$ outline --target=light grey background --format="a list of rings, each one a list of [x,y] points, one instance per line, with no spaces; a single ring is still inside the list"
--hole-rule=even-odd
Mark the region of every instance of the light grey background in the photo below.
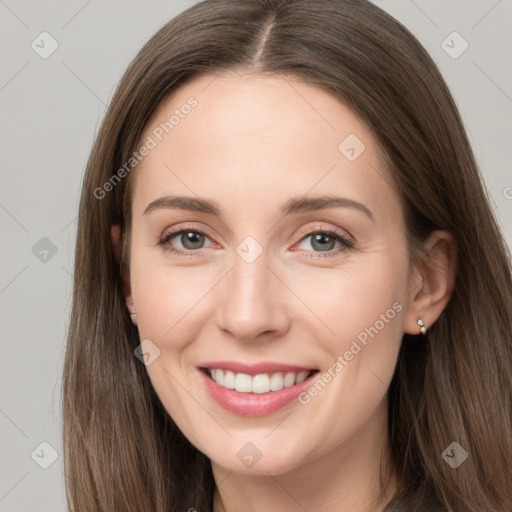
[[[106,107],[123,72],[140,47],[161,25],[195,2],[174,0],[145,2],[132,0],[62,0],[44,1],[0,0],[0,31],[2,62],[0,71],[1,153],[0,224],[2,229],[0,280],[0,317],[2,321],[2,351],[0,381],[0,512],[66,511],[62,472],[60,394],[62,366],[72,289],[73,254],[80,183],[90,147]],[[374,0],[379,5],[403,23],[419,38],[441,69],[459,107],[491,197],[492,204],[510,246],[512,242],[511,112],[512,108],[512,0]],[[41,40],[44,30],[58,42],[58,49],[45,60],[30,47],[33,41],[40,52],[50,49],[50,39]],[[450,36],[455,30],[469,45],[466,51],[454,59],[465,43],[458,35]],[[44,470],[40,465],[49,464],[56,454],[56,461]]]

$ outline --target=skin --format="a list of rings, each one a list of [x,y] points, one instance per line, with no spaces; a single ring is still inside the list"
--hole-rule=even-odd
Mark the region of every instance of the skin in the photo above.
[[[316,510],[343,512],[383,510],[397,482],[390,471],[386,497],[379,499],[378,464],[388,462],[389,454],[386,393],[394,370],[403,333],[419,334],[418,317],[429,327],[436,321],[452,295],[455,276],[455,247],[451,234],[436,230],[424,244],[436,269],[423,265],[413,270],[408,260],[402,207],[371,132],[348,108],[326,92],[291,77],[231,73],[200,76],[176,91],[158,107],[145,129],[141,141],[193,95],[199,105],[159,142],[133,171],[134,184],[129,275],[124,276],[126,298],[141,339],[151,339],[161,353],[146,369],[162,404],[190,441],[210,458],[216,483],[213,511]],[[195,366],[207,360],[271,361],[298,364],[326,371],[366,327],[372,326],[396,302],[402,308],[307,406],[294,401],[276,413],[260,417],[243,417],[224,410],[212,400],[197,375]],[[281,216],[278,209],[286,200],[306,196],[336,195],[358,201],[371,210],[374,221],[357,208],[338,207]],[[151,201],[170,194],[196,196],[216,201],[223,212],[221,216],[168,208],[142,214]],[[157,243],[171,228],[204,230],[207,236],[193,248],[178,234],[166,244],[191,255],[179,258]],[[353,249],[345,249],[340,242],[330,243],[325,253],[310,234],[299,234],[303,228],[334,229],[356,241]],[[337,148],[349,134],[356,134],[366,149],[351,162]],[[249,264],[235,250],[247,236],[252,236],[264,251]],[[263,454],[252,468],[246,467],[236,454],[249,441]],[[112,241],[119,257],[119,226],[112,226]]]

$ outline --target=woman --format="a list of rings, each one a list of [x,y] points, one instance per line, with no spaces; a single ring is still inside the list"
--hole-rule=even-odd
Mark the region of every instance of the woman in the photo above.
[[[205,0],[190,8],[159,30],[137,55],[119,84],[93,147],[83,183],[77,235],[74,295],[63,382],[64,452],[68,504],[71,511],[253,511],[262,510],[503,512],[512,508],[509,479],[512,456],[511,382],[512,280],[506,245],[497,226],[456,106],[433,61],[410,32],[371,2],[350,0]]]

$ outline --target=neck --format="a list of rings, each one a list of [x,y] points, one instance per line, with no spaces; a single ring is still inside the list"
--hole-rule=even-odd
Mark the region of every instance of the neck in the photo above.
[[[216,484],[214,496],[213,512],[261,512],[269,510],[279,510],[283,512],[294,512],[298,510],[321,510],[325,512],[382,512],[392,496],[397,487],[396,477],[390,466],[390,449],[387,428],[387,403],[384,399],[379,409],[368,424],[357,430],[351,438],[300,466],[278,475],[264,474],[256,475],[237,473],[225,469],[212,462],[212,469]],[[381,489],[380,476],[385,489]]]

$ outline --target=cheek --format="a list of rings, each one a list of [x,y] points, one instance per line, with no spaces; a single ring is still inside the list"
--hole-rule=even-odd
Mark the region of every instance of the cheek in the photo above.
[[[158,340],[163,343],[172,342],[172,347],[177,348],[181,340],[186,344],[186,337],[191,338],[190,325],[190,318],[197,317],[204,305],[205,294],[213,287],[215,280],[212,272],[198,267],[191,267],[167,265],[148,260],[144,261],[135,259],[132,274],[132,293],[137,309],[137,324],[141,338],[148,338]],[[180,336],[185,326],[187,327],[187,336]]]
[[[406,284],[406,277],[402,270],[406,268],[407,262],[406,255],[398,252],[389,253],[383,252],[365,256],[364,261],[354,259],[347,262],[347,265],[332,269],[317,269],[302,274],[300,279],[295,279],[294,293],[305,302],[303,321],[309,317],[309,325],[315,323],[317,340],[325,341],[330,352],[339,352],[349,349],[351,341],[358,338],[364,342],[366,330],[375,326],[386,337],[396,338],[401,332],[401,312],[403,308],[404,292]],[[288,279],[292,280],[293,276],[289,274]]]
[[[302,279],[299,293],[308,298],[308,307],[318,315],[310,334],[326,355],[318,385],[304,396],[302,403],[311,405],[316,410],[319,423],[332,420],[341,430],[346,420],[341,416],[334,419],[330,416],[332,412],[344,408],[353,414],[353,425],[363,422],[379,404],[388,388],[393,374],[403,333],[402,326],[406,280],[407,256],[405,251],[389,251],[381,250],[366,256],[364,264],[335,269],[330,274],[315,280]],[[311,321],[305,325],[313,326]]]
[[[325,335],[316,338],[329,355],[317,382],[302,397],[302,402],[314,418],[309,424],[312,433],[320,435],[327,421],[333,426],[332,433],[327,436],[326,443],[335,443],[340,432],[347,436],[351,435],[372,416],[387,392],[394,370],[402,337],[402,321],[406,283],[407,256],[405,250],[376,253],[366,259],[365,264],[356,269],[347,267],[343,270],[336,270],[331,279],[322,280],[323,287],[318,287],[315,293],[311,294],[311,309],[320,312],[323,324],[329,327]],[[349,411],[350,421],[346,420]]]
[[[141,340],[149,339],[159,348],[159,355],[146,369],[154,390],[167,411],[173,419],[187,435],[190,441],[197,445],[196,430],[190,426],[198,423],[198,418],[203,416],[204,412],[190,396],[200,396],[200,390],[193,365],[197,362],[197,355],[193,354],[194,346],[193,341],[199,338],[201,326],[201,309],[207,306],[205,294],[210,287],[206,272],[196,269],[162,264],[162,259],[140,258],[134,257],[132,269],[132,293],[137,309],[137,326]]]

